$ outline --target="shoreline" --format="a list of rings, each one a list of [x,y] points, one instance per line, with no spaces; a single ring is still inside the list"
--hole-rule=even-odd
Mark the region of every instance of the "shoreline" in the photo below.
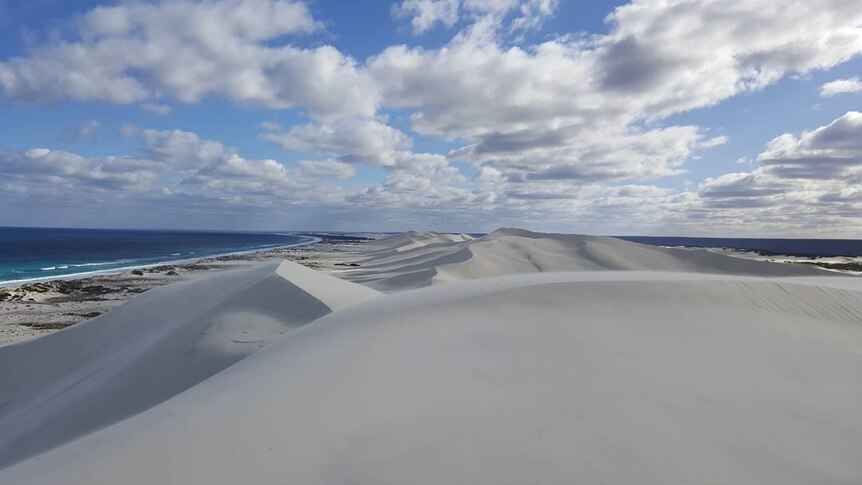
[[[23,284],[45,282],[57,280],[84,279],[93,276],[115,274],[137,269],[143,269],[157,266],[170,265],[180,265],[193,264],[204,259],[238,255],[250,254],[313,244],[321,241],[320,237],[304,234],[289,236],[310,237],[312,240],[292,244],[271,246],[241,251],[234,251],[197,257],[162,261],[140,265],[126,266],[115,268],[41,277],[29,278],[14,280],[8,280],[0,281],[0,291]]]
[[[668,245],[660,245],[646,244],[653,246],[668,249],[677,249],[693,251],[703,250],[714,253],[746,260],[798,265],[809,265],[837,273],[858,276],[862,275],[862,256],[829,256],[784,254],[752,249],[742,249],[719,246],[712,247],[700,246]]]
[[[355,252],[362,244],[377,239],[380,235],[371,234],[355,235],[316,233],[305,233],[300,235],[314,239],[289,245],[232,252],[194,258],[50,277],[18,280],[14,284],[0,283],[0,347],[9,345],[53,332],[109,312],[140,293],[175,282],[189,280],[201,274],[246,267],[256,263],[284,259],[326,272],[337,270],[355,269]],[[761,255],[756,252],[723,248],[674,247],[685,250],[703,250],[743,260],[782,262],[793,265],[818,266],[838,274],[859,275],[862,270],[862,264],[856,263],[852,267],[831,267],[837,258],[798,258]]]
[[[35,338],[102,315],[121,305],[131,298],[146,291],[172,283],[192,279],[201,274],[247,267],[256,263],[285,259],[324,271],[339,269],[340,264],[347,266],[346,260],[357,246],[373,239],[362,236],[330,235],[310,233],[303,235],[316,239],[290,245],[227,253],[183,260],[84,273],[80,276],[64,275],[0,286],[0,347]]]
[[[714,248],[700,248],[713,252],[743,259],[751,260],[800,265],[810,265],[834,272],[839,273],[855,275],[862,273],[862,256],[802,256],[782,254],[778,254],[754,250],[747,250],[719,247]],[[686,247],[686,249],[699,249],[697,248],[690,248]]]

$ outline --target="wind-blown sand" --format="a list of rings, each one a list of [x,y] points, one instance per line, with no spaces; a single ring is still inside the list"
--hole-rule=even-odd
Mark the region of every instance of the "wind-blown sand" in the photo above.
[[[859,484],[862,474],[862,280],[811,268],[736,259],[708,252],[654,248],[607,238],[537,234],[507,230],[480,239],[414,234],[380,240],[353,261],[362,266],[339,275],[395,294],[387,295],[294,265],[266,266],[152,290],[107,315],[30,342],[0,349],[0,369],[17,369],[1,375],[0,436],[0,483],[31,484],[217,484],[346,483],[393,484],[558,484]]]

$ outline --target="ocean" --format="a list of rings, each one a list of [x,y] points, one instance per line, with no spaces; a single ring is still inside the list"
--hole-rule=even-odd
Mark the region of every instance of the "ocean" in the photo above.
[[[314,236],[282,233],[145,230],[121,230],[0,227],[0,284],[131,268],[172,262],[193,260],[211,256],[303,244],[314,241]],[[722,248],[754,251],[767,255],[780,255],[806,257],[862,257],[862,240],[674,237],[616,236],[621,239],[650,245]]]
[[[687,247],[720,248],[754,251],[765,255],[809,257],[857,257],[862,256],[862,240],[822,239],[780,239],[758,238],[717,238],[695,237],[661,237],[639,236],[615,236],[621,239],[639,243],[661,246],[680,246]]]
[[[0,227],[0,283],[7,284],[13,282],[130,268],[179,261],[196,259],[216,255],[303,244],[316,240],[312,236],[278,233],[139,230],[66,229],[48,228],[20,228]]]

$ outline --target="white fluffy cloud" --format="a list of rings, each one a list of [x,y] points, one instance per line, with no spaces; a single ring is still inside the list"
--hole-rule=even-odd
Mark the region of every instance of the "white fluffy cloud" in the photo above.
[[[346,119],[324,124],[317,123],[295,126],[286,133],[262,133],[261,138],[275,142],[286,150],[310,151],[336,157],[342,161],[350,163],[362,163],[389,166],[394,165],[396,152],[409,149],[412,141],[403,133],[378,120],[372,119]]]
[[[789,73],[802,73],[817,69],[827,69],[862,52],[862,32],[858,27],[862,14],[856,1],[826,0],[816,3],[800,1],[745,1],[709,0],[698,2],[675,0],[660,2],[637,0],[617,8],[609,18],[613,27],[611,34],[597,42],[601,84],[626,101],[633,101],[641,115],[652,118],[704,106],[709,106],[738,93],[763,88]]]
[[[497,167],[511,181],[536,180],[569,180],[574,182],[596,180],[629,179],[650,179],[682,173],[684,164],[696,151],[713,147],[726,141],[723,137],[706,138],[695,126],[673,126],[667,128],[610,134],[583,129],[574,134],[564,129],[542,133],[530,132],[486,136],[479,142],[452,153],[452,157],[462,157],[489,166]]]
[[[325,158],[314,165],[319,169],[325,167],[332,167],[336,161],[339,165],[338,174],[342,177],[347,173],[343,166],[361,164],[386,167],[391,170],[406,171],[426,176],[441,177],[438,181],[451,180],[461,180],[458,170],[450,166],[448,158],[440,154],[426,153],[416,153],[412,151],[412,139],[402,132],[377,119],[348,119],[325,123],[315,123],[295,126],[285,133],[279,132],[269,132],[261,134],[260,138],[274,142],[286,150],[292,150],[317,153]],[[313,161],[305,161],[306,170],[311,170]]]
[[[460,0],[405,0],[399,4],[394,4],[392,8],[392,13],[395,18],[410,18],[410,22],[414,33],[419,34],[426,32],[439,23],[449,27],[453,26],[459,20],[459,14]]]
[[[164,130],[142,129],[132,125],[124,125],[121,129],[121,134],[127,137],[140,137],[144,139],[145,143],[142,153],[145,157],[169,164],[175,169],[193,168],[220,158],[231,152],[219,142],[201,139],[196,133],[179,130]]]
[[[862,112],[850,111],[828,124],[798,137],[791,134],[785,134],[774,139],[767,145],[767,150],[760,154],[757,160],[763,166],[767,166],[778,175],[787,178],[809,178],[830,179],[843,178],[848,175],[848,171],[862,164]]]
[[[604,36],[559,38],[539,45],[503,47],[477,24],[458,34],[444,49],[431,50],[394,45],[369,61],[369,71],[381,89],[385,103],[413,111],[412,127],[423,135],[467,142],[466,147],[452,154],[475,163],[506,167],[523,178],[570,178],[574,180],[605,178],[650,178],[677,173],[695,152],[719,142],[694,126],[651,127],[669,115],[711,105],[742,92],[760,89],[789,74],[831,67],[862,52],[862,34],[856,26],[862,19],[860,10],[843,1],[831,1],[828,5],[793,2],[792,8],[772,2],[677,1],[632,3],[618,8],[609,16],[610,32]]]
[[[862,92],[862,82],[857,76],[852,78],[844,79],[839,79],[826,83],[821,86],[820,93],[820,97],[830,97],[846,93],[857,93]]]
[[[289,217],[294,221],[308,215],[307,224],[319,223],[321,210],[336,219],[341,218],[354,225],[369,223],[361,214],[374,207],[379,215],[387,210],[395,218],[405,216],[413,210],[442,210],[454,203],[465,204],[476,196],[464,186],[464,180],[448,168],[445,156],[401,152],[397,157],[398,163],[384,181],[345,188],[330,181],[354,176],[355,166],[335,160],[303,161],[293,166],[268,159],[258,160],[246,158],[232,148],[189,132],[178,130],[156,130],[125,126],[122,131],[125,136],[142,141],[135,156],[85,157],[71,152],[42,149],[0,151],[0,201],[10,212],[29,207],[29,214],[42,207],[55,207],[54,211],[42,217],[60,217],[63,221],[77,214],[101,214],[102,222],[114,216],[116,225],[133,216],[136,222],[160,227],[205,224],[211,219],[216,222],[225,214],[242,215],[242,222],[272,227],[282,218]],[[195,221],[188,220],[189,214],[195,214]]]
[[[607,33],[545,36],[540,44],[527,44],[517,34],[539,27],[559,9],[557,0],[400,0],[391,10],[419,35],[438,25],[458,28],[449,41],[437,49],[395,44],[364,60],[356,60],[328,44],[298,48],[295,41],[322,31],[322,25],[299,0],[181,0],[123,3],[86,12],[66,34],[51,35],[20,56],[0,62],[0,88],[7,99],[25,103],[49,103],[72,99],[137,104],[150,112],[167,113],[174,102],[194,103],[208,96],[224,97],[243,107],[296,110],[305,118],[295,126],[261,125],[261,138],[308,158],[296,166],[244,158],[231,148],[188,132],[124,128],[124,135],[142,138],[144,146],[136,156],[77,160],[78,173],[67,180],[108,181],[113,168],[146,161],[143,168],[126,168],[135,180],[130,185],[182,196],[266,204],[301,203],[305,196],[340,212],[352,206],[416,209],[429,218],[474,206],[482,219],[534,220],[540,213],[549,220],[613,221],[632,214],[651,223],[681,224],[711,215],[720,220],[747,220],[763,208],[783,208],[776,227],[785,227],[793,212],[827,210],[835,222],[848,219],[860,192],[852,185],[860,181],[859,113],[852,112],[812,132],[777,136],[760,155],[755,170],[713,177],[702,182],[696,192],[662,189],[660,178],[682,174],[700,152],[729,141],[704,127],[673,123],[673,115],[711,106],[737,95],[762,89],[784,77],[828,69],[862,53],[862,6],[856,1],[635,0],[613,10],[607,19]],[[24,172],[23,159],[60,178],[50,160],[75,156],[50,152],[45,155],[5,152],[5,173]],[[360,164],[387,167],[384,180],[347,190],[326,180],[352,177]],[[823,97],[859,90],[857,78],[835,80],[821,87]],[[411,129],[391,126],[385,114],[394,110],[408,113]],[[416,153],[413,145],[433,146],[436,140],[458,148],[446,153]],[[466,181],[456,162],[472,163],[476,176]],[[642,199],[662,215],[646,213]],[[417,133],[430,143],[413,142]]]
[[[155,180],[156,176],[154,172],[148,169],[144,161],[131,157],[104,157],[89,159],[70,152],[53,150],[45,148],[35,148],[23,151],[14,151],[8,150],[0,151],[0,172],[8,182],[19,184],[43,184],[48,186],[72,188],[79,186],[86,186],[96,190],[109,189],[133,190],[145,186]]]
[[[724,214],[742,221],[760,220],[766,225],[770,223],[788,226],[804,227],[822,231],[848,230],[858,224],[862,209],[862,192],[859,188],[862,174],[862,113],[851,111],[828,124],[797,136],[789,133],[774,138],[757,157],[758,167],[749,172],[731,173],[707,179],[700,185],[698,204],[702,207],[710,210],[710,214]]]
[[[502,27],[505,21],[509,20],[509,31],[520,31],[538,28],[543,20],[553,15],[558,6],[559,0],[403,0],[399,3],[393,4],[392,13],[395,18],[409,18],[413,33],[421,34],[440,24],[450,28],[464,16],[473,21],[479,20],[492,27]]]
[[[177,130],[160,131],[126,126],[123,131],[126,136],[139,138],[142,142],[139,153],[133,156],[87,157],[68,152],[40,148],[22,151],[0,151],[0,177],[4,182],[4,189],[15,187],[0,198],[8,204],[16,202],[8,198],[23,197],[18,203],[38,199],[73,198],[83,206],[103,205],[110,202],[110,206],[128,204],[184,210],[184,204],[196,205],[208,204],[217,211],[224,211],[237,206],[265,206],[288,207],[292,205],[336,203],[344,197],[335,185],[321,191],[321,180],[352,174],[352,168],[338,163],[304,163],[297,167],[291,167],[270,159],[258,160],[245,158],[235,150],[215,141],[203,139],[194,133]]]
[[[242,219],[272,224],[280,214],[327,214],[349,227],[373,229],[382,220],[406,227],[418,224],[463,225],[480,230],[490,230],[500,220],[536,227],[538,221],[550,228],[577,216],[584,228],[619,234],[644,226],[685,231],[693,227],[719,234],[758,222],[762,231],[803,235],[815,230],[836,231],[857,221],[862,209],[862,149],[857,142],[862,132],[861,114],[851,111],[834,122],[798,136],[783,135],[770,142],[758,158],[759,167],[750,172],[728,174],[703,181],[697,193],[683,193],[649,184],[609,186],[589,181],[573,185],[566,179],[510,181],[503,172],[488,166],[481,167],[475,181],[466,181],[441,155],[402,153],[403,160],[380,182],[343,188],[327,181],[354,175],[355,167],[337,160],[303,161],[292,167],[273,160],[249,160],[230,147],[186,131],[124,128],[125,134],[143,142],[135,156],[89,158],[68,152],[45,149],[0,152],[0,200],[11,209],[39,199],[57,204],[58,210],[95,211],[107,203],[130,217],[158,216],[153,223],[174,224],[173,218],[195,213],[200,218],[221,214],[249,214],[248,209],[264,219]],[[831,178],[809,177],[806,171],[787,171],[788,166],[818,165],[825,162],[844,169]]]
[[[344,179],[352,177],[356,172],[354,166],[346,163],[335,160],[330,160],[314,161],[302,160],[299,165],[303,173],[315,177],[333,177],[339,179]]]
[[[156,3],[126,3],[93,9],[77,22],[74,35],[38,45],[25,57],[16,57],[0,63],[0,84],[8,98],[31,103],[49,103],[67,99],[131,103],[166,95],[190,103],[209,95],[221,95],[238,102],[274,108],[301,107],[316,116],[370,115],[377,109],[374,89],[364,78],[354,60],[328,45],[308,50],[284,45],[280,39],[287,35],[307,34],[321,29],[302,2],[284,0],[182,0]]]
[[[610,32],[592,37],[566,36],[535,45],[503,47],[488,25],[507,19],[513,25],[553,15],[558,3],[550,0],[409,0],[396,4],[394,10],[426,26],[438,21],[454,24],[454,12],[468,18],[468,25],[440,50],[394,45],[361,64],[330,46],[302,49],[272,41],[319,30],[320,25],[301,2],[284,0],[187,0],[169,3],[133,3],[97,8],[80,19],[75,37],[38,44],[27,57],[14,58],[0,64],[0,82],[7,97],[33,103],[66,99],[97,99],[121,103],[168,96],[191,103],[207,95],[221,95],[239,102],[275,108],[299,107],[312,116],[313,122],[262,136],[288,149],[316,152],[348,162],[395,166],[397,153],[410,149],[410,138],[377,116],[382,107],[412,111],[412,129],[425,136],[465,142],[452,156],[513,171],[510,178],[647,179],[678,173],[697,150],[710,147],[708,134],[698,127],[655,125],[668,115],[714,104],[736,94],[762,88],[785,75],[830,67],[862,52],[861,13],[851,2],[832,0],[815,6],[803,1],[781,6],[769,1],[731,2],[724,0],[647,2],[638,0],[615,9],[608,18]]]

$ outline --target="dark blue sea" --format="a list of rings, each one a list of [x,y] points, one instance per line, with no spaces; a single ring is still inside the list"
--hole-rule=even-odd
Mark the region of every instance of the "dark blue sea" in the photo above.
[[[754,251],[766,255],[779,255],[809,257],[855,257],[862,256],[862,240],[820,239],[770,239],[748,238],[712,238],[690,237],[660,237],[638,236],[617,236],[618,238],[639,243],[661,246],[675,246],[713,248],[723,248]]]
[[[37,279],[107,270],[112,270],[206,257],[223,254],[295,245],[311,242],[316,239],[310,236],[277,233],[178,231],[105,230],[85,229],[27,228],[0,228],[0,283],[23,280]]]

